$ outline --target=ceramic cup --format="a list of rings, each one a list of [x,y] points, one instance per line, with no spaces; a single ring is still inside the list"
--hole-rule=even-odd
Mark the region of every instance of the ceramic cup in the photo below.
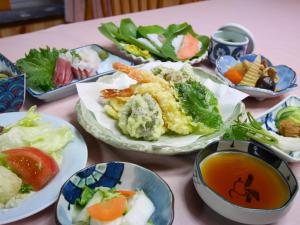
[[[226,55],[230,55],[237,59],[241,56],[245,55],[249,41],[248,37],[236,32],[224,30],[220,30],[212,34],[209,50],[208,54],[209,58],[210,61],[214,64],[219,57]]]

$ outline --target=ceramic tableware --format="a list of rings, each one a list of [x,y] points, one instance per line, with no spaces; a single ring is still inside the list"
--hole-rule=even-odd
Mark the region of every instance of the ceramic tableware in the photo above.
[[[80,196],[83,190],[83,187],[87,186],[93,189],[97,187],[106,187],[127,190],[143,190],[145,193],[155,206],[155,210],[150,219],[155,225],[171,225],[174,217],[174,198],[171,190],[167,184],[157,175],[153,172],[145,168],[135,164],[124,162],[110,162],[106,163],[101,163],[87,167],[86,168],[75,173],[63,186],[57,204],[56,213],[57,221],[62,225],[72,225],[72,218],[76,212],[75,200]]]
[[[6,112],[10,112],[19,111],[23,104],[25,99],[25,75],[8,59],[3,55],[0,52],[0,74],[6,72],[10,74],[11,76],[4,78],[5,77],[0,78],[0,113]]]
[[[8,209],[0,209],[0,223],[4,224],[16,221],[34,214],[42,210],[50,205],[57,200],[58,195],[60,190],[66,179],[67,179],[73,174],[77,171],[81,169],[86,165],[87,159],[87,147],[84,140],[76,128],[69,123],[63,120],[56,117],[51,116],[42,114],[42,121],[49,122],[55,127],[65,126],[71,129],[71,130],[75,138],[63,149],[63,157],[59,172],[44,188],[37,192],[32,193],[30,196],[21,201],[17,207]],[[24,117],[27,114],[24,112],[14,112],[12,113],[6,113],[0,114],[0,125],[5,126],[14,123]]]
[[[227,218],[241,223],[250,224],[267,224],[275,222],[288,212],[297,193],[298,189],[297,181],[293,173],[288,166],[287,163],[272,153],[270,149],[257,143],[238,141],[219,141],[211,144],[199,152],[194,163],[194,170],[193,179],[195,187],[199,195],[208,206],[221,215]],[[277,174],[287,186],[288,197],[284,204],[276,208],[251,208],[243,207],[233,203],[213,190],[212,188],[208,186],[204,179],[204,175],[202,172],[202,163],[210,157],[218,155],[221,156],[229,153],[238,154],[252,158],[264,165]],[[253,171],[247,167],[245,170],[241,169],[241,175],[245,171],[249,170],[250,175],[248,177],[236,177],[236,181],[232,180],[233,186],[229,185],[226,193],[229,193],[230,199],[235,198],[242,198],[243,201],[246,201],[246,205],[253,201],[264,201],[265,197],[263,194],[262,187],[257,186],[258,179]]]
[[[259,100],[263,100],[269,98],[280,96],[292,90],[297,87],[296,80],[296,72],[287,66],[283,65],[279,65],[275,66],[266,58],[263,55],[262,58],[267,60],[269,67],[273,67],[276,71],[279,79],[275,87],[275,91],[254,87],[245,86],[239,85],[234,84],[224,76],[225,72],[230,68],[241,62],[246,61],[252,62],[256,59],[257,55],[255,54],[249,54],[241,57],[237,60],[233,57],[228,55],[222,56],[216,61],[216,74],[230,86],[241,91],[242,91]]]

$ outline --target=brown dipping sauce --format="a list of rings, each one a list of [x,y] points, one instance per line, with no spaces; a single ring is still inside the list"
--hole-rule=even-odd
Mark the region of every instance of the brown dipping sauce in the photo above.
[[[223,153],[213,154],[209,156],[200,163],[200,169],[204,180],[207,186],[224,198],[232,203],[246,208],[269,209],[280,208],[288,201],[290,194],[289,188],[287,184],[280,174],[273,168],[262,160],[244,153],[230,152],[225,152]]]

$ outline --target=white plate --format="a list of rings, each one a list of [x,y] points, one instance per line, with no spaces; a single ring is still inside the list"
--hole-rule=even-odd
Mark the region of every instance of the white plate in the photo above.
[[[231,125],[241,112],[244,112],[244,104],[240,101],[248,95],[229,87],[222,82],[218,77],[203,70],[201,68],[193,67],[193,73],[198,77],[200,82],[210,89],[216,96],[219,100],[220,110],[224,123],[220,130],[212,134],[203,136],[195,134],[185,135],[187,136],[166,134],[162,136],[156,141],[148,141],[131,139],[120,132],[116,125],[116,121],[110,118],[106,113],[103,107],[99,102],[99,91],[106,88],[116,88],[120,89],[128,87],[134,81],[123,74],[119,72],[109,76],[99,78],[97,82],[81,84],[77,85],[80,100],[76,107],[77,117],[78,121],[82,127],[96,138],[115,147],[128,151],[130,150],[155,154],[160,154],[171,155],[188,153],[202,148],[213,141],[220,139],[227,127]],[[140,66],[141,69],[148,71],[157,66],[162,66],[179,70],[184,64],[180,62],[162,62],[156,61]],[[227,96],[231,96],[229,99]]]
[[[87,147],[84,140],[81,135],[76,129],[76,128],[69,123],[61,119],[55,117],[42,114],[42,120],[51,122],[54,127],[63,126],[69,127],[74,135],[74,139],[64,148],[63,153],[63,160],[61,164],[59,173],[51,180],[49,184],[41,190],[33,194],[26,198],[20,203],[18,207],[7,209],[0,209],[0,224],[8,223],[22,219],[34,214],[42,210],[50,205],[56,201],[58,197],[61,188],[65,181],[76,172],[81,169],[85,167],[87,160]],[[27,114],[24,112],[16,112],[12,113],[8,113],[0,114],[0,125],[5,126],[14,123],[18,120],[24,117]]]

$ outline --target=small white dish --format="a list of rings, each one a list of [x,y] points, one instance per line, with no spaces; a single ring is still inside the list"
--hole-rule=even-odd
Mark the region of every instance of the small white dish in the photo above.
[[[275,125],[275,121],[276,115],[279,110],[288,106],[299,106],[300,108],[300,98],[297,96],[288,96],[280,102],[261,115],[256,118],[256,120],[263,123],[263,128],[273,133],[277,133],[278,135],[278,130]],[[300,146],[297,146],[299,150],[295,151],[289,151],[289,149],[281,149],[280,147],[276,146],[272,146],[268,145],[269,148],[273,150],[274,154],[275,154],[284,160],[288,162],[300,162]],[[283,140],[285,140],[289,141],[289,138],[281,136]],[[300,144],[300,138],[292,138],[294,139],[298,139]]]
[[[62,126],[66,126],[70,128],[75,138],[64,148],[63,153],[63,159],[61,164],[59,173],[41,190],[32,194],[20,202],[20,203],[17,207],[8,209],[0,209],[0,223],[4,224],[16,221],[25,218],[34,214],[42,210],[50,205],[56,201],[62,186],[67,179],[77,171],[85,167],[87,160],[87,147],[84,140],[81,135],[76,129],[76,128],[69,123],[61,119],[51,116],[42,114],[42,120],[51,122],[54,127]],[[14,112],[12,113],[6,113],[0,114],[0,124],[3,126],[11,124],[24,117],[27,114],[24,112]]]

